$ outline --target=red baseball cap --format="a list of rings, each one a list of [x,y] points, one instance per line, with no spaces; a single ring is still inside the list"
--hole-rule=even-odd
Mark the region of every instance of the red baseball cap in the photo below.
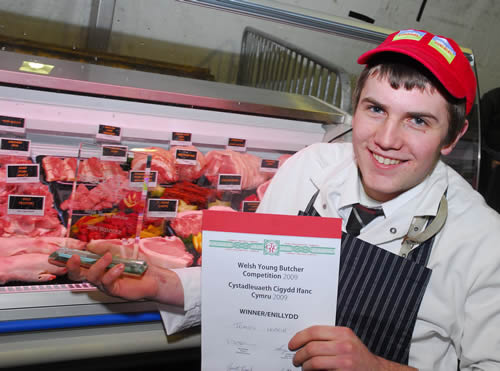
[[[375,48],[361,55],[358,59],[358,64],[367,64],[372,57],[383,52],[392,52],[404,54],[414,59],[424,65],[441,83],[448,92],[454,97],[459,99],[466,98],[466,112],[469,113],[474,103],[476,91],[476,79],[470,63],[461,50],[458,44],[452,39],[436,35],[426,31],[420,30],[409,29],[395,32],[389,35],[384,42]]]

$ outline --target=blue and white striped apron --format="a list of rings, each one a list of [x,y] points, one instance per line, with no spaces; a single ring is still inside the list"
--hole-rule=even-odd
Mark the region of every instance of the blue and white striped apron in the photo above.
[[[421,302],[432,272],[426,265],[430,255],[434,238],[429,239],[414,249],[404,258],[361,240],[347,233],[342,234],[336,325],[350,327],[371,352],[383,358],[402,364],[408,364],[408,360],[412,334]],[[320,216],[313,206],[319,191],[313,197],[304,211],[300,211],[298,215]]]

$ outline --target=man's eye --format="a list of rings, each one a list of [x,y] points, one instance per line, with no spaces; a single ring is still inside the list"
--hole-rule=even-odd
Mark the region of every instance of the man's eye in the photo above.
[[[370,105],[369,110],[375,113],[379,113],[383,112],[382,108],[378,106],[371,106]]]
[[[419,117],[413,117],[412,120],[417,126],[422,126],[426,125],[426,121],[423,119]]]

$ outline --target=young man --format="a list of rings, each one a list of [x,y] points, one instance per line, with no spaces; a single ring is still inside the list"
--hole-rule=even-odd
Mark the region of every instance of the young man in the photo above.
[[[467,129],[466,115],[473,105],[476,87],[475,77],[466,58],[455,41],[423,31],[406,30],[393,33],[378,47],[362,55],[357,62],[367,65],[360,77],[354,97],[353,144],[315,144],[297,153],[280,168],[260,205],[258,212],[343,218],[343,234],[336,326],[324,325],[305,329],[290,339],[289,348],[297,351],[293,363],[305,370],[401,370],[417,368],[421,370],[456,370],[459,363],[461,369],[500,370],[500,294],[500,249],[495,247],[500,237],[500,218],[458,174],[440,160],[440,156],[449,154]],[[90,270],[81,272],[75,258],[69,266],[73,275],[85,274],[90,281],[100,285],[111,293],[133,299],[146,296],[167,303],[185,305],[183,316],[167,314],[167,327],[180,319],[177,329],[199,321],[199,270],[168,272],[169,278],[158,281],[150,274],[143,285],[118,278],[121,271],[119,265],[105,274],[103,269],[111,257],[106,256]],[[369,223],[361,212],[373,206],[382,214]],[[358,219],[357,237],[351,234],[350,220]]]

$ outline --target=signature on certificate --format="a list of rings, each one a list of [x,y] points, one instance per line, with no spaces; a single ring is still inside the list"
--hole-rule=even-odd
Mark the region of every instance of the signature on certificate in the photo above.
[[[274,349],[274,351],[278,352],[280,356],[281,359],[292,359],[294,355],[294,352],[291,352],[286,345],[282,345]]]
[[[252,331],[256,330],[256,326],[252,325],[244,324],[246,323],[239,321],[241,322],[234,322],[232,326],[234,328],[246,330]]]
[[[232,362],[226,367],[226,371],[253,371],[253,367],[252,366],[240,365],[234,362]]]
[[[239,354],[250,355],[251,355],[251,349],[255,348],[256,344],[253,344],[245,342],[245,341],[228,338],[227,340],[226,338],[226,343],[235,347],[235,353]]]

